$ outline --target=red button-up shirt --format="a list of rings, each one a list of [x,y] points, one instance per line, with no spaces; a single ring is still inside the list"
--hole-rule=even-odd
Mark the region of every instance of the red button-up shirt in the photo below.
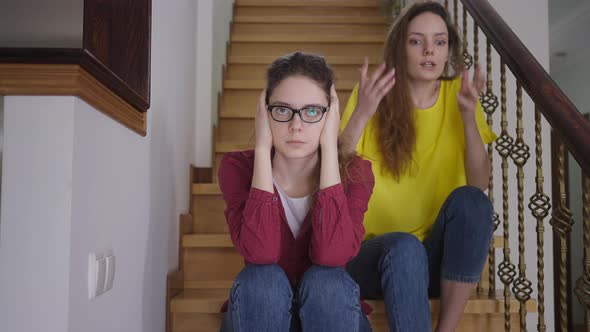
[[[271,193],[251,187],[254,165],[254,150],[225,153],[218,174],[218,181],[226,204],[225,215],[232,241],[237,250],[244,258],[246,264],[277,264],[283,269],[293,285],[302,278],[305,271],[313,264],[334,267],[342,267],[358,253],[364,234],[363,220],[374,185],[374,179],[370,162],[355,156],[349,167],[350,179],[345,185],[337,184],[320,190],[301,227],[299,235],[295,239],[290,228],[277,190]],[[367,306],[363,305],[366,313]]]

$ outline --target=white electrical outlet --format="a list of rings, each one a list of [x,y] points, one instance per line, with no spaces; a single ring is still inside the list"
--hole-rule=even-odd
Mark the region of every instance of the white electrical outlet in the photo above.
[[[113,284],[115,271],[115,258],[111,249],[104,252],[94,253],[89,253],[88,270],[88,295],[89,299],[93,299],[111,289]]]
[[[115,272],[115,255],[111,255],[106,257],[106,273],[105,277],[106,277],[104,285],[104,289],[103,292],[105,292],[111,289],[112,289],[114,280]]]

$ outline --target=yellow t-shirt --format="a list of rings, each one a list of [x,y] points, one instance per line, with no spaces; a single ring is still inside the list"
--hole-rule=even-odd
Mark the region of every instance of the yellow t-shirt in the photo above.
[[[359,140],[356,150],[362,157],[371,161],[375,180],[375,185],[364,220],[366,231],[365,240],[389,232],[405,232],[413,234],[423,241],[428,234],[442,205],[450,193],[456,188],[466,184],[466,178],[464,162],[465,148],[463,125],[456,97],[461,85],[461,78],[448,81],[442,81],[438,99],[430,109],[415,110],[416,141],[412,164],[406,172],[401,175],[398,183],[388,171],[382,172],[382,158],[376,132],[375,117],[370,120]],[[484,144],[488,144],[498,138],[487,125],[479,102],[476,109],[476,122]],[[340,130],[344,129],[352,114],[357,102],[358,84],[350,96],[340,124]]]

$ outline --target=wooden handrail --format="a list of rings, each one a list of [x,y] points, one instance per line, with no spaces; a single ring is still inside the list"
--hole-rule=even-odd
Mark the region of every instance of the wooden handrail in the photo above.
[[[590,174],[590,124],[576,108],[569,99],[555,83],[550,76],[487,0],[461,0],[464,6],[495,48],[503,61],[510,69],[514,75],[521,83],[523,87],[549,123],[562,137],[567,147],[586,174]]]

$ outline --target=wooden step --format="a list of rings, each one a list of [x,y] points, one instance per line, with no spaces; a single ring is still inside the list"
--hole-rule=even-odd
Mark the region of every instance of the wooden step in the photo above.
[[[240,23],[313,23],[317,24],[338,23],[355,23],[378,24],[385,24],[384,15],[378,7],[279,7],[247,7],[238,5],[235,9],[233,22]]]
[[[225,80],[266,80],[266,74],[268,65],[264,64],[230,64],[226,67],[225,74]],[[358,81],[360,78],[360,72],[361,64],[353,64],[351,65],[333,65],[331,66],[334,72],[336,81],[336,88],[343,90],[350,90],[353,88],[340,87],[340,81]],[[374,66],[370,66],[369,72],[373,72]]]
[[[219,282],[229,282],[235,279],[235,278],[244,265],[244,261],[233,246],[220,245],[216,247],[212,246],[208,247],[184,247],[184,285],[193,283],[207,285],[214,285]]]
[[[171,300],[171,313],[176,316],[176,327],[193,325],[191,331],[201,331],[200,326],[205,323],[211,330],[218,329],[223,315],[219,310],[229,295],[229,289],[190,289],[184,291]],[[457,331],[467,331],[471,332],[479,330],[484,331],[504,331],[504,300],[502,295],[498,294],[493,297],[474,295],[469,299]],[[387,320],[384,308],[383,301],[367,301],[374,309],[369,318],[374,331],[387,331]],[[518,316],[519,302],[511,297],[510,304],[511,331],[518,331]],[[437,321],[440,308],[440,300],[431,298],[430,302],[433,324]],[[527,312],[536,312],[536,303],[533,299],[526,303]],[[174,329],[175,332],[189,330]]]
[[[173,299],[171,308],[172,312],[195,313],[217,313],[222,305],[226,300],[229,294],[229,289],[221,289],[189,289],[184,291]],[[464,312],[466,314],[491,314],[504,312],[504,300],[502,292],[498,290],[496,296],[480,295],[474,293],[469,299]],[[383,301],[373,300],[366,301],[373,309],[372,314],[385,314],[385,307]],[[519,307],[519,303],[515,298],[511,298],[510,303],[510,313],[518,313]],[[432,312],[436,314],[440,309],[440,301],[437,299],[431,299],[430,304]],[[536,301],[530,300],[526,303],[527,312],[536,312]]]
[[[187,289],[224,289],[228,290],[232,288],[233,280],[223,280],[201,281],[196,281],[188,280],[184,282],[184,288]]]
[[[258,106],[258,100],[261,90],[251,90],[226,90],[221,98],[220,107],[220,118],[242,118],[253,119]],[[339,88],[337,91],[341,110],[343,110],[350,95],[351,90],[344,90]]]
[[[173,327],[173,332],[205,332],[218,331],[220,327],[222,318],[222,314],[218,313],[172,313]],[[462,317],[456,332],[472,332],[476,331],[485,332],[505,332],[504,325],[504,313],[496,314],[467,314]],[[386,316],[382,314],[369,315],[369,320],[371,323],[373,332],[389,332],[388,325]],[[509,315],[511,327],[509,331],[516,332],[520,332],[519,321],[519,314],[513,313]],[[431,323],[435,326],[438,316],[433,314]]]
[[[274,6],[297,7],[374,7],[372,8],[379,7],[379,0],[235,0],[235,6],[246,6],[263,7]]]
[[[317,54],[324,56],[330,65],[345,64],[351,64],[360,66],[363,62],[365,56],[368,57],[369,62],[373,64],[382,62],[383,56],[383,40],[376,43],[312,43],[308,42],[302,43],[253,43],[235,42],[230,44],[227,54],[229,64],[263,64],[268,65],[278,57],[298,51]]]
[[[290,24],[286,25],[282,24],[274,23],[263,24],[259,23],[234,23],[231,30],[231,42],[297,42],[350,43],[366,43],[370,42],[381,43],[385,40],[386,32],[386,27],[382,25],[344,24]]]
[[[233,247],[230,237],[228,233],[216,233],[204,234],[194,233],[192,234],[187,234],[182,237],[182,246],[185,248],[229,248]],[[503,244],[503,237],[499,235],[495,235],[493,239],[493,244],[495,248],[502,248]],[[193,195],[199,195],[195,194],[195,190],[200,190],[195,186],[199,186],[202,184],[193,184]],[[221,193],[218,188],[218,196],[220,200],[224,200],[221,197]]]
[[[259,80],[245,79],[241,80],[237,79],[236,80],[226,79],[223,83],[223,87],[226,91],[233,89],[246,89],[259,91],[266,88],[266,79]],[[358,79],[356,80],[345,80],[337,81],[336,84],[338,87],[338,89],[352,90],[357,83]]]

